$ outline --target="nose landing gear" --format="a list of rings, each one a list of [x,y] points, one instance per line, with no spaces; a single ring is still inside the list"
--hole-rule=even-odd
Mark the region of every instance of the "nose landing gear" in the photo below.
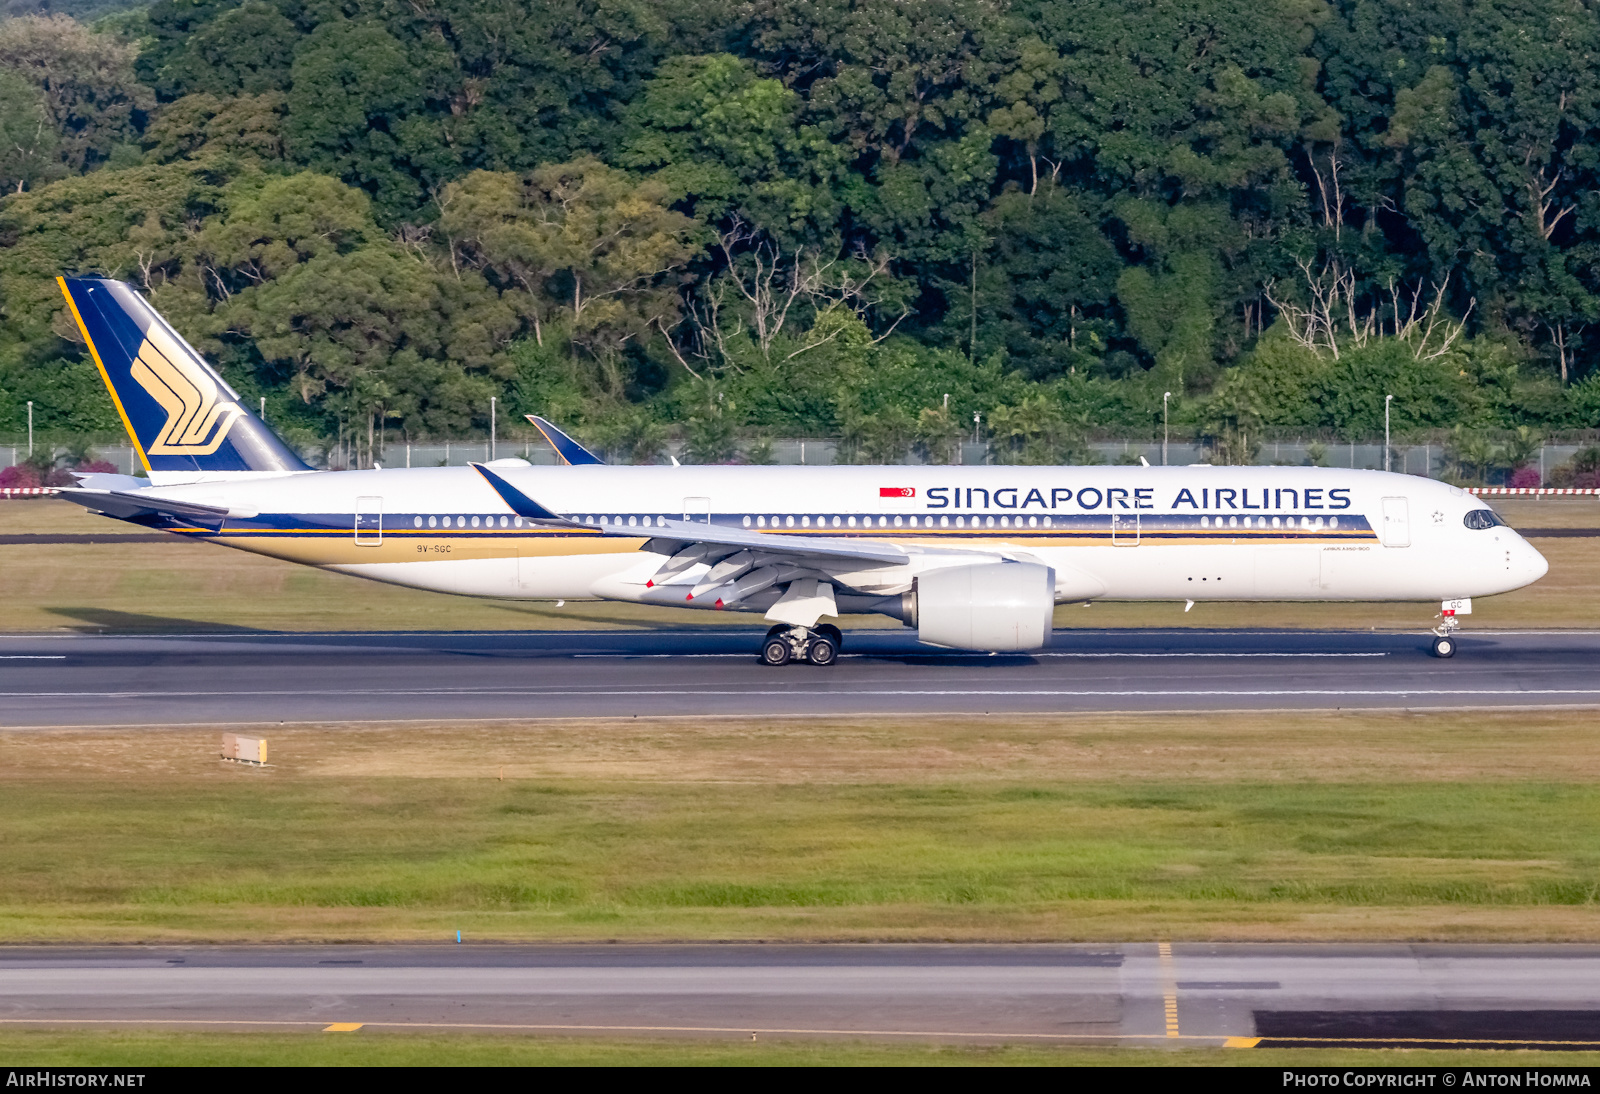
[[[794,661],[806,661],[821,668],[835,663],[842,644],[842,635],[838,628],[830,624],[823,624],[814,628],[798,627],[779,624],[770,629],[762,646],[761,659],[764,664],[775,667]]]
[[[1438,616],[1439,623],[1434,629],[1435,638],[1432,643],[1432,656],[1447,660],[1455,655],[1457,645],[1455,635],[1460,625],[1456,610],[1452,608],[1443,608]]]

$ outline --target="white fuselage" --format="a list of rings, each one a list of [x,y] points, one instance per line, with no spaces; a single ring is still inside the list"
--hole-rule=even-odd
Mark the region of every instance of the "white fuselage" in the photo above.
[[[229,508],[220,529],[169,520],[164,526],[249,551],[405,586],[480,597],[539,599],[598,597],[701,608],[682,593],[705,573],[703,566],[651,585],[674,544],[653,538],[658,519],[693,520],[793,537],[867,538],[905,548],[910,561],[889,567],[847,562],[823,570],[841,589],[840,610],[872,610],[873,600],[903,593],[918,573],[988,557],[1040,562],[1055,570],[1057,600],[1441,600],[1503,593],[1535,581],[1548,570],[1544,557],[1508,527],[1469,528],[1463,518],[1483,504],[1459,489],[1424,478],[1379,472],[1297,467],[722,467],[534,466],[504,460],[492,469],[528,497],[585,527],[552,528],[519,518],[475,469],[459,468],[318,472],[150,488],[150,495]],[[764,611],[770,601],[756,596],[739,609]]]

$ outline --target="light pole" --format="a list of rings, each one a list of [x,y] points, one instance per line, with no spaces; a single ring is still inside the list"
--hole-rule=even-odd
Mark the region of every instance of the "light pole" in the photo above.
[[[29,458],[32,459],[34,447],[33,408],[34,404],[33,401],[27,401],[28,430],[28,450]]]
[[[1390,427],[1390,405],[1393,399],[1393,395],[1385,395],[1385,436],[1384,469],[1387,472],[1391,470]]]
[[[1163,432],[1162,465],[1167,467],[1168,461],[1169,417],[1169,402],[1172,392],[1165,392],[1163,396]]]
[[[259,416],[263,423],[265,422],[265,397],[261,396],[259,402]]]
[[[497,397],[491,396],[491,446],[490,460],[496,459],[497,439]]]

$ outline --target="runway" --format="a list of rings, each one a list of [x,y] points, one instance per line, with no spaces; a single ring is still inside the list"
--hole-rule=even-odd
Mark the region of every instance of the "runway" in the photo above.
[[[827,670],[796,664],[773,670],[756,663],[760,628],[691,631],[335,634],[241,633],[160,637],[62,636],[0,638],[0,727],[155,725],[681,715],[910,714],[1239,709],[1458,708],[1600,705],[1600,632],[1464,632],[1454,660],[1431,658],[1426,633],[1058,630],[1052,647],[1034,654],[988,656],[942,651],[917,644],[911,631],[848,632],[841,661]]]
[[[1127,1044],[1153,1046],[1292,1044],[1600,1048],[1600,948],[1587,946],[1337,945],[911,945],[447,946],[10,948],[0,952],[0,1025],[120,1024],[315,1030],[337,1023],[386,1030],[441,1028],[553,1034],[713,1036],[812,1036]]]

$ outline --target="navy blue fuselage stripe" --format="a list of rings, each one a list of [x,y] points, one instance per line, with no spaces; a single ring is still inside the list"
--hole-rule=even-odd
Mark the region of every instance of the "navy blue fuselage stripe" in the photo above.
[[[955,518],[922,518],[913,527],[905,513],[893,514],[855,514],[856,526],[848,525],[849,516],[841,514],[835,527],[832,515],[804,514],[814,523],[802,525],[802,515],[794,514],[794,523],[758,525],[754,514],[721,514],[712,516],[710,527],[727,527],[779,536],[877,539],[928,536],[951,536],[1043,540],[1122,538],[1148,540],[1366,540],[1376,538],[1369,521],[1361,515],[1340,516],[1336,527],[1325,517],[1321,526],[1285,517],[1278,528],[1266,526],[1269,518],[1255,517],[1251,526],[1225,525],[1222,517],[1158,514],[1144,514],[1139,524],[1114,525],[1105,514],[1063,515],[1025,527],[1019,517],[1006,527],[996,518],[976,516],[958,525]],[[549,528],[503,514],[441,514],[383,513],[380,525],[364,526],[362,531],[398,538],[478,537],[599,538],[603,530],[678,540],[685,538],[682,529],[657,528],[653,523],[659,514],[603,514],[615,518],[603,524],[586,514],[568,519],[585,522],[576,527]],[[208,535],[272,538],[347,536],[353,534],[358,516],[353,513],[260,514],[250,518],[228,518],[223,531],[205,530]],[[135,522],[164,527],[193,527],[192,522],[172,517],[149,517]],[[450,525],[427,526],[427,520],[450,520]],[[759,514],[771,522],[773,514]],[[629,516],[641,523],[628,524]]]

